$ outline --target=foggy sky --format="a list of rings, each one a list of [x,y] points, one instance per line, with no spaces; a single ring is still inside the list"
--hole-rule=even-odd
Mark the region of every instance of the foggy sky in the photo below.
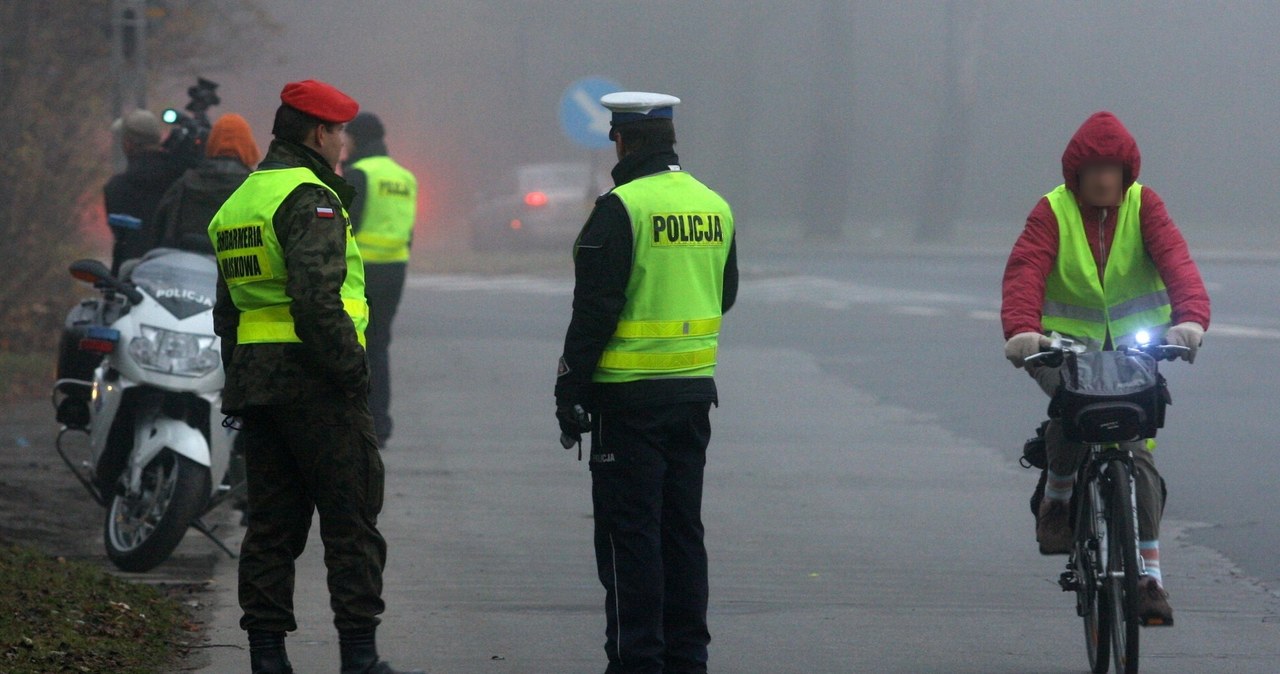
[[[556,115],[564,86],[585,75],[607,76],[627,88],[669,92],[683,97],[676,119],[683,163],[734,203],[744,232],[796,219],[806,198],[819,119],[850,154],[849,218],[855,227],[906,228],[919,216],[919,195],[931,187],[942,101],[945,14],[943,2],[870,2],[849,4],[842,45],[819,41],[823,2],[616,0],[443,0],[262,0],[285,31],[264,49],[257,64],[233,73],[202,73],[222,83],[223,111],[245,113],[265,147],[280,85],[309,76],[333,82],[385,120],[391,152],[418,172],[425,189],[427,229],[434,236],[455,225],[477,193],[502,180],[517,163],[576,159],[588,156],[562,136]],[[1061,182],[1060,154],[1076,127],[1095,110],[1112,109],[1135,135],[1143,154],[1142,181],[1159,192],[1194,246],[1261,236],[1269,246],[1280,242],[1272,216],[1280,199],[1276,192],[1280,3],[975,1],[965,5],[972,18],[964,43],[973,109],[957,219],[1016,234],[1037,198]],[[170,98],[180,103],[186,81],[173,83]]]

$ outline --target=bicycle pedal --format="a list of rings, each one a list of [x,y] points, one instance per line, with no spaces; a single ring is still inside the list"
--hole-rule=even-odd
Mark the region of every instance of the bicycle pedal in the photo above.
[[[1063,592],[1074,592],[1079,591],[1080,587],[1079,579],[1074,572],[1065,572],[1060,575],[1058,583]]]

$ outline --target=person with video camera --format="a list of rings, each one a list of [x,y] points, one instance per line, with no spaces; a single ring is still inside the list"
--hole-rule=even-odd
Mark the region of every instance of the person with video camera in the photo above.
[[[166,191],[182,174],[187,167],[181,158],[165,150],[161,145],[164,135],[164,128],[159,118],[148,110],[138,109],[125,114],[112,125],[112,130],[118,135],[127,163],[126,169],[109,180],[104,187],[104,201],[109,225],[114,237],[111,271],[116,275],[126,260],[139,258],[158,243],[159,231],[154,222],[156,209]]]
[[[223,114],[212,126],[204,146],[204,157],[196,167],[188,170],[168,189],[157,208],[154,220],[160,234],[158,246],[211,255],[215,252],[208,237],[208,226],[224,202],[240,187],[261,158],[261,153],[248,123],[240,114]]]

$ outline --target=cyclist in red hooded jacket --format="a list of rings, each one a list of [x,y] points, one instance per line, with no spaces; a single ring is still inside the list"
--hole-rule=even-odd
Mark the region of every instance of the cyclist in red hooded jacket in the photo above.
[[[1055,331],[1097,350],[1126,345],[1136,334],[1124,334],[1138,324],[1155,339],[1190,348],[1186,360],[1193,361],[1210,320],[1210,300],[1186,242],[1155,191],[1137,182],[1141,161],[1136,141],[1113,114],[1101,111],[1088,118],[1072,137],[1062,157],[1064,184],[1042,198],[1031,212],[1007,262],[1003,280],[1002,324],[1006,341],[1005,354],[1015,367],[1050,343],[1047,334]],[[1149,624],[1172,624],[1172,612],[1160,573],[1158,533],[1164,500],[1163,482],[1153,462],[1154,442],[1123,443],[1134,455],[1140,550],[1145,569],[1140,581],[1140,616]],[[1042,554],[1068,554],[1072,543],[1068,504],[1085,446],[1064,440],[1060,420],[1051,419],[1045,434],[1048,469],[1045,493],[1037,515],[1037,538]],[[1027,371],[1050,396],[1062,380],[1057,367],[1034,366]]]

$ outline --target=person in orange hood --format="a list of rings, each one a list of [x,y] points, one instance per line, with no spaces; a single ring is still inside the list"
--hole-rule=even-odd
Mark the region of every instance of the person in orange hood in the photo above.
[[[223,114],[213,125],[206,142],[205,158],[197,167],[190,169],[166,192],[157,209],[156,221],[161,229],[160,246],[207,254],[214,254],[208,235],[208,226],[213,217],[229,196],[241,185],[261,159],[261,154],[248,123],[241,115]]]
[[[1182,235],[1155,191],[1137,182],[1142,161],[1134,138],[1113,113],[1102,111],[1090,116],[1073,136],[1062,157],[1064,184],[1038,201],[1012,251],[1004,273],[1001,317],[1006,340],[1005,355],[1016,367],[1050,343],[1047,333],[1056,331],[1094,350],[1110,350],[1140,341],[1143,330],[1152,338],[1190,349],[1185,358],[1192,362],[1209,325],[1210,305],[1207,291]],[[1146,624],[1172,625],[1172,612],[1160,573],[1158,533],[1163,506],[1163,480],[1155,468],[1152,442],[1121,443],[1134,457],[1140,552],[1145,572],[1140,581],[1139,613]],[[1069,554],[1073,538],[1068,505],[1085,446],[1064,440],[1061,419],[1050,419],[1044,434],[1048,464],[1044,492],[1037,511],[1037,539],[1042,554]],[[1028,370],[1046,393],[1053,396],[1062,378],[1059,367],[1028,366]]]

